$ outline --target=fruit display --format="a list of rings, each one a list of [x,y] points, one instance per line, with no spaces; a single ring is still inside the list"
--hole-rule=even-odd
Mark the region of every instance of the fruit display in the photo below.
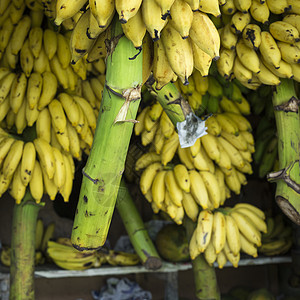
[[[238,268],[241,252],[250,256],[285,254],[292,246],[291,230],[279,216],[272,217],[243,197],[243,189],[250,176],[276,183],[275,202],[294,223],[299,224],[299,133],[298,98],[300,75],[300,8],[297,0],[266,1],[252,0],[126,0],[80,0],[76,1],[64,0],[2,0],[0,4],[0,197],[7,193],[15,201],[11,248],[5,246],[0,260],[11,268],[11,295],[33,296],[34,265],[47,258],[63,269],[82,270],[107,264],[117,266],[141,264],[150,269],[160,269],[162,262],[156,249],[151,243],[139,214],[122,179],[137,177],[136,188],[148,202],[155,215],[164,214],[182,237],[173,236],[173,243],[179,242],[177,258],[191,259],[197,287],[197,297],[203,299],[219,298],[213,264],[222,269],[227,262]],[[47,199],[54,200],[59,193],[65,203],[70,200],[77,162],[86,158],[70,239],[63,238],[52,240],[54,224],[44,229],[39,220],[34,230],[38,211]],[[115,208],[118,209],[136,253],[132,254],[98,250],[105,244]],[[156,243],[172,254],[173,250],[167,239]],[[189,140],[188,145],[182,145],[182,134]],[[23,288],[17,284],[22,278],[27,283]],[[238,203],[228,204],[233,197],[238,198]],[[131,144],[132,136],[141,146]],[[189,131],[196,128],[191,137]]]

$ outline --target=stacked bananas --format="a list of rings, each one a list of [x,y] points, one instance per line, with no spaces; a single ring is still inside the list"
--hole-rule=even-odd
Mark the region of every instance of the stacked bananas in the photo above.
[[[0,196],[8,190],[18,204],[22,199],[28,186],[36,203],[40,202],[43,195],[48,194],[50,199],[54,200],[58,191],[67,202],[72,189],[75,168],[73,159],[81,160],[83,153],[88,155],[92,145],[105,79],[105,63],[103,58],[99,58],[89,63],[86,56],[77,61],[76,64],[71,64],[70,37],[70,31],[66,30],[56,31],[48,27],[45,18],[48,3],[36,1],[29,2],[17,1],[1,1],[0,14],[0,123],[1,128],[0,137],[1,144],[0,169]]]
[[[238,203],[233,208],[225,207],[221,209],[213,211],[209,210],[202,210],[199,214],[195,229],[190,240],[189,247],[191,259],[195,259],[201,252],[210,266],[216,262],[219,268],[222,269],[228,260],[234,267],[238,267],[241,252],[245,253],[253,257],[257,257],[258,253],[258,249],[262,244],[262,232],[267,233],[267,227],[264,212],[252,205],[247,203]]]
[[[232,191],[239,195],[242,185],[247,184],[246,174],[252,174],[251,160],[254,149],[254,141],[251,131],[251,125],[243,115],[231,112],[217,113],[206,120],[207,134],[197,140],[193,146],[186,148],[180,148],[178,135],[172,123],[158,102],[144,108],[137,117],[139,123],[135,124],[135,134],[140,135],[142,146],[149,146],[149,151],[140,156],[135,164],[135,171],[142,171],[139,183],[141,191],[146,198],[151,204],[154,212],[161,210],[166,211],[176,223],[180,225],[185,212],[192,220],[196,220],[198,213],[200,209],[215,209],[224,204],[225,200],[230,197]]]
[[[94,251],[79,251],[74,248],[69,238],[61,237],[54,241],[48,241],[47,250],[47,254],[50,259],[58,266],[64,269],[71,270],[81,270],[88,269],[94,267],[99,267],[104,264],[107,263],[113,266],[128,266],[140,264],[140,260],[137,254],[133,253],[129,253],[110,250],[106,253]]]
[[[178,78],[185,84],[189,83],[188,79],[194,68],[200,70],[203,75],[207,75],[208,71],[213,59],[219,59],[220,38],[217,29],[208,14],[220,17],[219,1],[202,0],[201,4],[197,1],[173,0],[169,1],[153,0],[122,0],[114,1],[106,0],[86,1],[82,0],[74,2],[67,0],[59,0],[48,2],[41,0],[35,0],[39,3],[42,2],[45,12],[49,18],[53,20],[56,25],[60,25],[67,30],[72,30],[70,37],[71,60],[74,64],[88,54],[88,61],[105,56],[106,51],[104,43],[105,37],[109,31],[111,22],[115,14],[117,14],[124,33],[138,51],[142,49],[144,37],[148,35],[154,40],[153,48],[154,52],[153,73],[158,89],[162,88],[165,84]],[[101,50],[97,54],[97,48]]]
[[[222,23],[218,29],[221,41],[220,58],[217,62],[218,69],[220,74],[227,79],[236,78],[245,86],[251,89],[257,89],[261,84],[270,85],[278,85],[280,82],[280,78],[292,78],[297,81],[300,81],[300,46],[299,42],[300,22],[300,11],[298,1],[287,0],[279,1],[259,1],[255,0],[249,1],[237,0],[239,1],[228,1],[221,7],[222,17]]]
[[[262,245],[258,249],[259,253],[267,256],[282,255],[288,252],[291,248],[293,244],[292,233],[292,229],[291,225],[286,222],[282,214],[279,213],[273,217],[272,216],[266,217],[267,232],[262,235]]]

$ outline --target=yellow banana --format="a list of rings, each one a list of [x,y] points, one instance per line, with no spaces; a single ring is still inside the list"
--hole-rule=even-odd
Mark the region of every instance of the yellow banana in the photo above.
[[[225,182],[228,188],[236,194],[239,195],[241,190],[241,183],[239,179],[235,168],[231,168],[233,169],[228,173],[224,173],[225,175]],[[222,170],[223,172],[223,169]]]
[[[165,189],[166,191],[165,184],[165,176],[167,172],[166,170],[160,170],[156,175],[152,183],[151,189],[152,193],[152,197],[153,201],[157,206],[160,210],[161,209],[164,201],[165,195]]]
[[[44,31],[43,38],[43,42],[45,53],[49,60],[51,60],[54,56],[56,54],[58,41],[57,40],[57,33],[50,29],[45,29]]]
[[[218,211],[215,211],[214,214],[213,222],[212,235],[212,243],[214,247],[216,254],[220,253],[224,247],[224,245],[226,241],[226,226],[225,217],[223,213]]]
[[[66,130],[66,121],[67,123],[66,115],[65,115],[63,107],[60,101],[56,99],[53,99],[49,104],[48,106],[52,122],[52,126],[54,127],[56,133],[61,134],[63,134]]]
[[[43,79],[41,74],[36,72],[32,72],[34,73],[31,73],[29,78],[28,79],[27,89],[26,96],[28,103],[30,109],[33,109],[35,107],[37,107],[41,94],[43,85]]]
[[[234,62],[236,55],[236,51],[231,49],[226,49],[225,47],[221,47],[220,52],[220,57],[217,61],[216,63],[218,70],[218,71],[225,79],[229,79],[231,78],[233,74],[233,70]]]
[[[119,21],[122,23],[120,24],[125,23],[136,14],[140,7],[143,1],[141,0],[115,0],[115,7],[117,12],[119,16]]]
[[[256,75],[259,81],[264,84],[271,85],[278,85],[280,84],[280,80],[278,76],[277,76],[273,73],[260,61],[260,72],[257,74]],[[300,55],[300,52],[299,53]]]
[[[162,149],[165,142],[165,138],[162,133],[161,127],[158,127],[157,132],[156,130],[155,136],[153,140],[152,144],[155,150],[156,154],[160,154]]]
[[[236,148],[239,150],[246,151],[248,148],[247,142],[244,138],[242,134],[240,134],[237,136],[224,131],[222,131],[221,134],[221,136],[229,142]]]
[[[250,11],[252,18],[258,22],[265,24],[267,24],[269,21],[270,11],[266,2],[264,1],[257,0],[253,0],[251,4]]]
[[[174,172],[173,170],[167,170],[167,171],[164,177],[166,190],[168,191],[171,201],[177,206],[179,207],[182,206],[183,192],[183,191],[177,183]]]
[[[252,132],[252,127],[250,122],[245,117],[240,114],[238,114],[231,112],[225,112],[224,115],[228,116],[238,127],[239,132],[244,131]]]
[[[233,254],[233,253],[226,242],[224,246],[224,252],[227,259],[232,264],[235,269],[236,267],[237,269],[238,265],[240,258],[240,252],[236,255]]]
[[[231,29],[234,33],[238,34],[242,33],[242,32],[246,26],[250,23],[251,17],[250,12],[244,13],[240,11],[236,11],[233,15],[230,22],[231,28]]]
[[[210,158],[211,159],[217,162],[221,161],[220,160],[220,152],[218,146],[217,139],[215,136],[208,133],[207,134],[201,137],[201,143],[207,154]]]
[[[12,83],[10,92],[9,97],[10,106],[14,113],[17,113],[21,106],[24,99],[26,93],[27,83],[27,79],[24,72],[19,73],[14,79]]]
[[[154,179],[159,171],[162,170],[162,166],[161,163],[157,162],[155,162],[146,167],[141,175],[139,184],[141,191],[144,194],[142,195],[146,195],[149,190],[151,190],[151,187]]]
[[[198,220],[196,230],[196,240],[199,252],[203,253],[208,245],[211,239],[212,234],[213,222],[213,213],[209,210],[205,210],[205,209],[199,212]]]
[[[57,26],[61,24],[63,21],[72,17],[83,7],[86,2],[86,0],[80,0],[75,2],[68,0],[57,0],[56,3],[56,16],[54,21]]]
[[[210,134],[215,136],[219,136],[221,133],[221,127],[216,118],[215,115],[211,115],[205,122],[205,123],[207,127],[207,132]]]
[[[52,179],[54,175],[55,169],[55,160],[52,147],[47,141],[42,138],[36,138],[33,142],[35,146],[42,169],[43,167],[46,171],[46,173],[50,179]]]
[[[219,34],[214,24],[211,20],[206,14],[196,10],[193,14],[194,14],[191,28],[190,29],[190,36],[194,43],[201,49],[206,53],[211,56],[212,59],[217,59],[219,56],[220,43],[220,39]]]
[[[69,200],[70,195],[72,191],[74,174],[73,167],[72,169],[73,160],[72,156],[69,154],[63,154],[63,159],[65,167],[66,175],[65,181],[63,185],[60,189],[59,191],[62,196],[63,196],[64,202],[68,202]]]
[[[166,207],[166,211],[168,215],[169,215],[171,219],[175,219],[177,212],[178,206],[175,205],[172,201],[168,190],[166,189],[165,193],[164,204]]]
[[[2,53],[6,51],[5,50],[9,42],[11,36],[14,30],[14,25],[10,17],[7,17],[3,23],[1,31],[0,30],[1,34],[0,49],[0,50]]]
[[[161,17],[162,19],[166,19],[170,14],[170,10],[175,0],[155,0],[156,3],[160,6],[161,10]]]
[[[220,204],[221,200],[221,195],[220,190],[217,179],[216,179],[215,175],[209,172],[205,171],[200,171],[200,174],[203,180],[206,187],[206,189],[208,192],[209,198],[214,208],[218,208]]]
[[[20,164],[19,164],[13,175],[12,182],[11,180],[10,187],[10,195],[15,199],[16,203],[16,204],[20,204],[24,196],[26,191],[26,187],[23,183],[21,178],[20,167],[21,169]]]
[[[31,142],[26,142],[24,146],[22,157],[20,164],[20,171],[21,179],[23,183],[24,186],[27,186],[31,179],[36,159],[36,151],[33,143]]]
[[[184,148],[178,147],[177,149],[177,153],[181,162],[182,163],[186,166],[188,170],[194,169],[195,168],[194,166],[193,159],[188,148]]]
[[[216,114],[215,116],[217,120],[221,127],[222,131],[224,131],[231,134],[235,135],[239,135],[239,130],[238,126],[227,114],[223,113],[219,114]]]
[[[292,64],[296,63],[300,63],[300,49],[295,45],[287,43],[281,41],[277,41],[277,43],[279,50],[280,50],[282,59],[288,63]]]
[[[212,240],[211,240],[205,250],[203,254],[205,259],[210,266],[213,266],[213,264],[216,260],[217,258],[217,254],[213,245]]]
[[[173,135],[175,128],[172,122],[168,116],[165,111],[163,111],[160,120],[160,124],[158,125],[162,128],[162,132],[166,139],[168,139]]]
[[[270,1],[272,0],[266,0],[267,5],[270,11],[274,14],[282,14],[287,11],[289,10],[289,5],[287,0],[284,0],[280,1],[276,0]]]
[[[12,72],[2,78],[0,82],[0,103],[1,103],[5,100],[9,93],[11,89],[13,83],[16,76],[16,74]]]
[[[189,242],[189,253],[192,260],[193,260],[200,254],[200,250],[199,252],[196,239],[197,234],[197,230],[195,229],[193,232],[193,233]]]
[[[244,84],[250,84],[252,81],[253,77],[253,73],[243,65],[238,57],[236,56],[234,61],[233,70],[234,77],[239,81]]]
[[[244,29],[242,33],[242,37],[245,44],[247,46],[254,49],[254,50],[258,50],[259,47],[261,42],[261,29],[258,25],[250,23]]]
[[[111,0],[101,1],[98,0],[94,1],[89,1],[89,5],[91,12],[96,19],[99,27],[102,28],[107,26],[115,12],[115,0]]]
[[[29,40],[29,47],[32,53],[35,58],[39,57],[43,44],[43,29],[40,27],[32,27],[29,32],[28,38]]]
[[[217,261],[218,267],[219,269],[223,269],[224,266],[227,262],[227,258],[224,251],[222,250],[221,252],[217,254]]]
[[[253,243],[251,243],[241,232],[240,235],[240,240],[241,248],[241,252],[243,252],[255,258],[258,256],[257,246]]]
[[[199,212],[199,207],[197,203],[191,193],[188,193],[183,191],[183,194],[182,205],[184,209],[186,215],[194,222],[196,223]]]
[[[208,209],[211,205],[211,204],[209,200],[208,192],[206,188],[205,184],[199,172],[195,170],[190,170],[189,173],[191,185],[191,193],[195,200],[203,209]]]
[[[282,60],[279,61],[279,68],[275,69],[274,65],[267,63],[262,57],[261,59],[262,61],[265,67],[266,67],[275,75],[280,78],[287,78],[291,79],[295,76],[293,70],[292,65]]]
[[[240,11],[244,13],[247,13],[251,6],[252,2],[252,0],[234,0],[234,4],[236,8]]]
[[[226,241],[229,248],[232,251],[233,255],[238,255],[241,249],[240,236],[239,228],[238,227],[236,223],[236,222],[231,215],[225,215],[226,229]]]
[[[72,126],[68,120],[67,122],[67,126],[66,126],[68,138],[69,138],[69,143],[70,152],[74,158],[80,160],[81,154],[80,143],[80,139],[76,130],[75,127]]]
[[[178,147],[180,147],[178,135],[176,131],[174,131],[172,135],[172,136],[167,139],[166,139],[161,152],[161,162],[164,166],[172,160],[176,152]]]
[[[44,139],[47,143],[50,143],[51,139],[51,117],[49,111],[47,107],[43,108],[45,109],[42,109],[38,116],[38,118],[36,122],[36,127],[37,137],[40,138]]]
[[[219,1],[217,0],[201,0],[203,1],[199,2],[199,10],[205,13],[210,14],[211,14],[216,17],[220,17],[221,15],[221,13],[219,5]]]

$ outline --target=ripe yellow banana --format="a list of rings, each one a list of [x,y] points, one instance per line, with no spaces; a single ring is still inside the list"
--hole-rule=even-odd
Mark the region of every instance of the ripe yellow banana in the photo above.
[[[282,14],[290,9],[289,5],[287,1],[288,0],[281,0],[283,1],[275,0],[266,0],[267,5],[270,11],[274,14]]]
[[[242,33],[242,37],[245,44],[247,46],[254,49],[254,50],[258,50],[259,47],[261,42],[261,29],[258,25],[250,23],[244,29]]]
[[[222,250],[221,252],[217,254],[217,261],[218,267],[219,269],[223,269],[224,266],[227,262],[227,258],[224,251]]]
[[[280,84],[280,80],[278,76],[277,76],[273,73],[260,61],[260,72],[257,74],[256,75],[259,81],[264,84],[271,85],[278,85]],[[299,53],[300,55],[300,50]]]
[[[224,172],[225,176],[225,182],[228,188],[236,194],[239,195],[241,190],[241,183],[239,179],[235,168],[233,167],[228,174]],[[223,169],[222,170],[223,172]]]
[[[72,154],[67,153],[65,154],[63,154],[63,159],[65,167],[66,175],[65,181],[63,185],[60,189],[59,191],[62,196],[63,196],[64,202],[68,202],[69,200],[70,195],[72,191],[74,174],[73,167],[73,159],[71,155]]]
[[[29,188],[32,196],[36,203],[40,203],[41,200],[44,193],[43,178],[42,168],[39,161],[36,161],[34,165],[34,169],[33,170],[31,179],[29,183]]]
[[[219,58],[220,40],[219,34],[214,24],[211,20],[206,14],[199,11],[194,12],[192,25],[190,29],[190,36],[194,43],[206,53],[211,56],[211,58],[215,60]]]
[[[34,167],[36,160],[36,151],[33,143],[31,142],[27,142],[24,146],[22,157],[20,164],[20,171],[21,179],[22,181],[24,186],[27,186],[31,179]]]
[[[173,170],[167,170],[167,171],[164,177],[166,190],[168,191],[171,201],[177,206],[179,207],[182,206],[183,192],[183,191],[179,185],[177,183],[174,172]]]
[[[236,255],[233,254],[233,253],[226,242],[224,246],[224,252],[227,259],[233,266],[235,268],[239,267],[238,266],[238,265],[240,258],[240,252]]]
[[[205,250],[203,254],[205,259],[210,266],[213,266],[213,264],[216,260],[217,258],[217,254],[213,245],[212,240],[211,240]]]
[[[226,229],[226,241],[229,248],[233,254],[234,255],[238,255],[240,251],[241,247],[240,238],[240,234],[239,229],[236,223],[236,222],[231,215],[225,215]]]
[[[247,13],[251,6],[252,2],[252,0],[234,0],[234,4],[236,8],[240,11],[244,13]]]
[[[1,103],[5,100],[9,93],[11,89],[12,84],[16,76],[16,74],[12,72],[9,73],[1,79],[0,84],[0,103]]]
[[[212,63],[212,59],[210,55],[209,55],[205,52],[199,47],[198,48],[197,44],[192,41],[192,39],[190,39],[190,42],[192,46],[193,54],[194,68],[198,70],[201,74],[203,76],[208,76],[210,67]]]
[[[179,146],[180,148],[178,135],[176,131],[174,131],[172,135],[172,136],[167,139],[166,139],[161,152],[161,162],[164,166],[172,160],[176,152]]]
[[[211,204],[209,200],[208,192],[206,188],[205,184],[199,172],[195,170],[190,170],[189,173],[191,185],[191,193],[195,200],[203,209],[208,209],[211,205]]]
[[[233,15],[230,22],[231,28],[231,29],[234,33],[238,34],[242,33],[242,32],[246,26],[250,23],[251,19],[251,16],[249,12],[245,13],[244,13],[240,11],[236,11]]]
[[[207,154],[210,158],[210,159],[215,161],[218,162],[220,161],[220,152],[218,146],[217,138],[215,136],[208,133],[207,134],[201,137],[201,143]]]
[[[188,170],[194,169],[195,168],[194,166],[193,159],[188,148],[184,148],[178,147],[177,149],[177,153],[181,162],[182,163],[186,166]]]
[[[198,220],[196,230],[196,242],[200,253],[203,253],[208,245],[211,239],[212,234],[213,222],[213,213],[209,210],[205,210],[205,209],[199,212]]]
[[[275,39],[284,42],[292,44],[299,41],[299,32],[296,27],[284,21],[275,21],[270,24],[269,29],[270,32]]]
[[[155,0],[156,3],[160,6],[161,10],[161,17],[162,19],[166,19],[170,14],[170,10],[174,2],[174,0]]]
[[[277,41],[277,43],[279,50],[280,50],[282,59],[286,61],[288,63],[292,64],[296,63],[300,63],[300,49],[295,45],[279,41]]]
[[[157,206],[160,210],[161,209],[164,201],[165,195],[165,189],[166,191],[165,182],[165,176],[167,172],[166,170],[160,170],[156,175],[152,183],[151,189],[152,193],[152,197],[153,201]]]
[[[188,171],[185,165],[183,164],[177,164],[174,168],[173,170],[176,181],[180,188],[187,193],[191,192],[190,191],[190,180]]]
[[[191,193],[187,193],[183,191],[183,194],[182,205],[184,209],[186,215],[194,222],[196,223],[199,212],[199,207],[197,203]]]
[[[35,107],[37,107],[41,94],[43,85],[43,79],[41,74],[36,72],[32,72],[34,73],[31,73],[29,79],[28,77],[28,82],[27,87],[26,96],[28,103],[30,109],[33,109]]]
[[[241,252],[243,252],[255,258],[258,256],[257,246],[253,243],[251,243],[241,232],[240,235],[240,240],[241,248]]]
[[[56,3],[56,16],[54,21],[57,26],[61,24],[63,21],[72,17],[83,7],[86,2],[86,0],[80,0],[75,2],[68,0],[57,0]]]
[[[169,24],[167,24],[165,28],[162,30],[161,39],[170,65],[174,72],[180,79],[184,85],[187,85],[189,76],[192,74],[194,64],[193,59],[193,54],[192,47],[188,39],[183,39],[176,29]]]
[[[53,99],[49,104],[48,106],[51,117],[52,122],[52,126],[54,127],[56,133],[61,134],[63,134],[66,130],[66,121],[67,123],[66,115],[65,115],[63,107],[60,101],[56,99]]]
[[[252,131],[252,127],[251,124],[243,115],[234,113],[232,112],[225,112],[224,115],[228,116],[238,127],[239,132],[244,131],[250,132]]]
[[[16,203],[16,204],[20,204],[24,196],[26,191],[26,187],[23,183],[21,178],[20,167],[21,169],[20,164],[19,164],[13,175],[12,182],[11,180],[10,187],[10,195],[15,199]]]
[[[51,60],[54,56],[57,50],[57,43],[58,45],[57,37],[57,33],[50,29],[46,29],[44,30],[43,39],[43,44],[45,52],[49,60]]]
[[[214,208],[218,208],[220,204],[221,200],[221,195],[220,190],[217,179],[216,179],[215,175],[209,172],[205,171],[200,171],[200,174],[203,180],[205,185],[208,192],[209,198]]]
[[[224,247],[226,240],[226,226],[225,217],[223,213],[215,210],[214,215],[212,233],[212,243],[214,247],[216,254],[220,253]]]
[[[101,28],[106,27],[109,22],[114,14],[115,10],[115,2],[114,0],[110,0],[102,1],[97,0],[95,1],[89,1],[89,5],[91,12],[96,19],[99,27]]]
[[[142,195],[146,195],[149,190],[151,190],[151,187],[154,179],[159,171],[162,170],[162,166],[161,163],[157,162],[154,162],[145,168],[145,169],[141,175],[139,184],[141,191],[144,194]]]
[[[224,113],[220,113],[222,114],[216,114],[215,116],[217,120],[221,127],[222,131],[224,131],[230,134],[237,135],[239,135],[239,128],[237,124],[226,114]]]
[[[27,80],[26,76],[24,72],[21,72],[21,73],[14,77],[14,79],[12,83],[10,92],[9,97],[10,106],[14,113],[17,113],[21,106],[25,96],[26,92],[27,84]]]
[[[41,110],[38,116],[38,118],[36,122],[36,128],[37,136],[38,138],[42,138],[44,140],[48,143],[50,143],[51,139],[51,117],[49,111],[47,107],[45,107],[45,108]]]
[[[194,260],[200,253],[200,252],[198,248],[196,238],[197,234],[197,230],[195,229],[193,232],[192,236],[189,242],[189,253],[192,260]]]
[[[29,47],[32,53],[35,58],[39,57],[43,44],[43,29],[40,27],[32,27],[29,32],[28,38],[29,42]]]
[[[219,31],[221,45],[225,48],[230,50],[234,50],[236,46],[238,40],[238,36],[232,31],[230,22],[229,24],[228,22],[224,27],[220,28]]]
[[[233,70],[234,62],[236,55],[236,51],[234,50],[224,48],[226,47],[221,47],[220,52],[220,57],[217,61],[216,63],[218,70],[218,71],[225,79],[229,79],[231,78],[233,74]]]

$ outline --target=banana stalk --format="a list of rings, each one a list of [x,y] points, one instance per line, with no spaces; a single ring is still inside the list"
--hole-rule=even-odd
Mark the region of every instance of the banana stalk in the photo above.
[[[135,205],[124,180],[122,180],[120,186],[116,203],[116,208],[117,208],[125,227],[131,242],[134,248],[142,263],[146,269],[155,270],[161,268],[162,262],[152,241],[150,238],[139,213]]]
[[[197,299],[206,300],[210,299],[211,300],[220,300],[221,298],[216,276],[215,268],[209,265],[202,254],[199,254],[192,262],[192,267],[194,276],[196,297]],[[191,238],[196,224],[192,220],[188,218],[184,218],[184,225],[186,230],[188,241]]]
[[[299,155],[300,135],[299,126],[300,122],[299,111],[299,99],[297,99],[293,80],[287,79],[281,79],[281,86],[277,86],[273,94],[273,103],[278,136],[279,171],[268,174],[267,179],[272,182],[277,182],[275,199],[278,205],[285,214],[296,224],[300,225],[300,176]]]
[[[156,83],[152,81],[155,79],[151,77],[146,83],[147,87],[151,94],[155,96],[167,114],[176,128],[177,122],[181,122],[185,120],[187,115],[191,113],[192,110],[189,104],[182,96],[180,92],[172,82],[170,82],[163,87],[159,90],[155,88]]]
[[[15,204],[13,212],[11,250],[10,281],[10,299],[17,300],[35,300],[34,289],[34,279],[35,257],[35,235],[37,218],[39,210],[43,205],[41,204],[36,204],[29,191],[27,191],[21,203],[19,204]]]
[[[135,49],[131,41],[127,39],[123,32],[120,24],[116,18],[113,22],[112,34],[106,64],[106,84],[103,91],[103,96],[102,100],[92,147],[86,164],[83,170],[83,176],[77,209],[74,221],[71,239],[74,247],[79,250],[87,250],[98,249],[105,243],[115,205],[120,182],[124,168],[128,147],[141,97],[142,71],[142,53]]]

